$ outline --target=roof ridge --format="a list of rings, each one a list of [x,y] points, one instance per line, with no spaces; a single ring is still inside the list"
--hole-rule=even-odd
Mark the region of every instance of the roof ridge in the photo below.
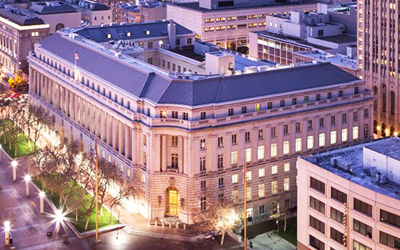
[[[145,97],[145,95],[151,82],[151,81],[155,75],[155,72],[149,72],[149,73],[144,85],[143,86],[142,90],[140,92],[139,97]]]

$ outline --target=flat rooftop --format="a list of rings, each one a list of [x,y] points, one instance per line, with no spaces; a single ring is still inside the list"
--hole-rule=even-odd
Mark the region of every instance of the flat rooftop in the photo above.
[[[41,19],[34,15],[25,11],[22,11],[15,8],[11,8],[7,7],[5,8],[0,8],[0,16],[10,21],[19,25],[24,26],[36,25],[45,24],[45,22]]]
[[[344,35],[331,36],[323,37],[319,37],[315,38],[317,39],[329,42],[338,43],[338,44],[343,43],[356,43],[357,39],[357,37],[355,36],[346,35],[342,34]]]
[[[301,51],[295,52],[295,53],[304,57],[306,57],[313,60],[321,60],[327,62],[329,62],[335,65],[353,70],[359,69],[358,68],[357,59],[352,59],[345,55],[337,54],[332,54],[317,50],[312,50],[314,51]]]
[[[359,177],[349,172],[331,165],[330,160],[335,157],[341,157],[343,161],[351,163],[352,166],[359,166],[363,168],[363,170],[368,167],[363,165],[363,148],[365,147],[393,158],[400,160],[400,138],[395,137],[379,140],[378,140],[358,145],[331,151],[311,156],[302,156],[302,158],[317,165],[322,168],[350,181],[369,189],[387,196],[400,200],[400,185],[397,184],[388,180],[385,184],[375,182],[375,176],[368,176],[366,173],[364,178]]]
[[[288,6],[288,10],[291,10],[291,7],[296,6],[303,6],[307,7],[308,6],[315,9],[317,6],[316,2],[307,1],[303,1],[303,3],[285,3],[267,4],[259,6],[243,6],[231,7],[227,7],[216,9],[209,9],[203,8],[199,6],[199,2],[177,3],[171,4],[196,11],[205,13],[206,12],[216,12],[231,11],[238,10],[238,11],[246,9],[255,9],[272,7],[281,6]]]

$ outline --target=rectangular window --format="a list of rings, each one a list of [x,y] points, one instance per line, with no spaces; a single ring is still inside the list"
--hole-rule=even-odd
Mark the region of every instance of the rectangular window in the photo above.
[[[272,181],[271,184],[271,194],[277,194],[278,192],[278,188],[277,181]]]
[[[325,244],[321,241],[314,237],[315,236],[310,235],[309,239],[310,243],[311,246],[318,250],[325,250]]]
[[[343,90],[339,90],[338,95],[340,97],[344,96],[343,95]]]
[[[258,139],[261,140],[264,138],[263,135],[263,129],[259,129],[258,132]]]
[[[380,232],[380,243],[385,245],[391,247],[391,248],[400,249],[400,238],[394,236],[381,231]]]
[[[237,165],[237,151],[233,151],[232,153],[231,151],[231,166],[236,167]]]
[[[332,198],[339,202],[343,203],[347,203],[347,194],[336,189],[332,187],[331,188],[331,198]]]
[[[285,100],[280,100],[280,107],[284,107],[285,105]]]
[[[320,212],[325,215],[325,204],[322,202],[318,200],[311,196],[310,197],[310,207]]]
[[[298,121],[296,124],[296,132],[301,132],[301,125]]]
[[[369,116],[369,110],[368,109],[364,109],[364,118],[368,118]]]
[[[201,139],[200,142],[200,150],[202,150],[206,149],[206,139]]]
[[[369,137],[369,125],[368,124],[364,124],[364,137],[365,139]]]
[[[223,167],[223,154],[219,154],[218,157],[218,169],[219,171],[223,169],[224,165]]]
[[[206,118],[206,112],[201,112],[201,120],[205,120]]]
[[[257,156],[259,161],[263,160],[264,158],[264,153],[265,149],[264,151],[264,146],[258,146],[258,150],[257,152],[258,156]]]
[[[232,177],[232,184],[234,184],[238,183],[238,174],[233,174]]]
[[[231,140],[233,145],[237,144],[237,136],[238,135],[234,134],[231,136]]]
[[[297,98],[292,98],[292,105],[296,105],[297,103]]]
[[[239,199],[238,190],[233,190],[232,193],[232,197],[233,203],[238,203],[239,201]]]
[[[252,188],[251,187],[247,187],[247,200],[251,200],[252,198]]]
[[[285,172],[289,172],[290,170],[290,163],[284,163],[284,170]]]
[[[234,114],[233,108],[229,108],[228,111],[228,116],[233,116]]]
[[[275,127],[271,127],[271,137],[276,137],[276,128]]]
[[[310,215],[309,220],[310,218],[310,226],[314,228],[324,234],[325,234],[325,223],[324,223],[321,221],[320,221],[314,217]]]
[[[387,223],[395,227],[400,228],[400,216],[389,212],[381,209],[380,212],[380,221],[383,222]]]
[[[178,145],[178,136],[172,136],[171,139],[172,137],[171,144],[172,146],[177,147]]]
[[[223,177],[220,177],[218,180],[218,187],[220,188],[224,186],[224,181]]]
[[[359,137],[359,127],[358,126],[354,126],[353,129],[352,133],[353,139],[353,140],[357,140]]]
[[[335,209],[336,208],[331,207],[331,218],[340,223],[343,223],[343,213]]]
[[[316,94],[316,101],[320,101],[321,97],[320,94]]]
[[[284,178],[284,191],[289,191],[290,187],[290,178]]]
[[[342,124],[348,123],[347,122],[347,114],[342,114]]]
[[[296,138],[295,143],[295,151],[297,152],[301,152],[302,148],[302,139],[300,138]]]
[[[200,171],[205,171],[206,169],[206,157],[200,157]]]
[[[264,215],[265,213],[265,207],[266,206],[263,205],[259,206],[259,213],[260,215]]]
[[[178,119],[178,111],[172,111],[172,118],[177,119]]]
[[[358,112],[353,112],[353,121],[358,121]]]
[[[172,154],[171,157],[171,167],[174,168],[178,168],[178,154]]]
[[[310,177],[310,187],[324,194],[325,194],[325,183],[318,180],[312,177]]]
[[[322,129],[324,126],[324,118],[320,118],[319,120],[319,124]]]
[[[336,116],[331,116],[331,125],[336,125]]]
[[[304,96],[304,102],[307,103],[309,102],[309,96]]]
[[[331,99],[332,97],[332,92],[328,92],[327,95],[327,99]]]
[[[247,106],[242,106],[242,114],[248,113],[247,112]]]
[[[354,87],[354,94],[358,94],[359,92],[359,87]]]
[[[325,145],[325,133],[320,133],[319,136],[319,147],[324,147]]]
[[[354,210],[356,210],[370,217],[372,217],[372,206],[369,204],[355,198],[354,199]]]
[[[265,169],[264,168],[260,168],[259,171],[259,177],[264,177],[265,175]]]
[[[201,205],[200,210],[203,211],[207,210],[206,209],[206,197],[201,197],[201,201],[200,199]]]
[[[218,146],[219,148],[223,147],[223,137],[218,137]]]
[[[246,179],[247,181],[251,181],[252,179],[252,172],[251,171],[247,171],[246,174]]]
[[[259,198],[261,198],[265,196],[265,184],[259,184],[258,194]]]
[[[183,120],[188,120],[188,113],[184,112],[183,115]]]
[[[273,107],[272,102],[268,102],[267,105],[267,109],[272,109]]]
[[[313,149],[314,145],[314,138],[311,134],[311,136],[308,136],[307,139],[307,149]]]
[[[272,144],[271,145],[271,157],[276,157],[277,155],[277,145],[278,144],[274,143]]]
[[[342,142],[346,142],[348,139],[348,129],[342,129]]]
[[[289,141],[284,141],[283,144],[283,154],[286,155],[290,153],[290,148]]]
[[[255,110],[256,112],[260,111],[260,105],[261,104],[257,103],[255,105]]]
[[[332,239],[340,243],[341,244],[345,243],[344,242],[343,240],[344,238],[342,233],[331,227],[330,234],[331,239]]]
[[[355,231],[368,237],[368,238],[372,238],[372,227],[369,226],[355,219],[353,219],[353,227],[354,231]]]
[[[353,250],[372,250],[372,249],[355,240],[353,240]]]
[[[287,128],[289,128],[287,124],[286,123],[283,127],[283,132],[286,136],[289,132],[289,129]]]
[[[337,142],[337,132],[335,131],[331,131],[330,138],[330,143],[332,144],[336,144]]]
[[[250,132],[245,132],[245,142],[250,142]]]
[[[278,172],[278,166],[277,165],[273,165],[271,168],[271,174],[277,174]]]
[[[313,127],[312,120],[308,120],[308,130],[312,130]]]
[[[201,186],[201,190],[207,189],[206,188],[206,180],[203,180],[200,182]]]

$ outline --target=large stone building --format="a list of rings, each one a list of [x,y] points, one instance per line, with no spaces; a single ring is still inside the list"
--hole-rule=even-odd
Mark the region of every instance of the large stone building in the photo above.
[[[298,157],[298,229],[297,237],[299,250],[318,249],[316,250],[339,249],[346,249],[363,250],[387,250],[400,248],[400,139],[396,137],[327,152],[309,157]]]
[[[276,218],[286,211],[296,212],[296,156],[371,139],[372,119],[372,95],[364,86],[363,81],[327,63],[319,64],[309,64],[281,69],[253,68],[252,73],[237,72],[233,75],[201,75],[170,72],[121,53],[117,48],[91,40],[71,31],[63,30],[48,37],[35,47],[29,58],[30,66],[30,100],[32,104],[44,106],[54,117],[58,130],[63,129],[67,137],[71,133],[82,140],[87,150],[94,147],[94,138],[98,139],[100,156],[116,163],[122,178],[131,179],[142,193],[123,202],[131,212],[138,212],[148,219],[162,218],[167,215],[175,216],[185,223],[192,223],[196,214],[206,211],[218,201],[232,200],[240,210],[243,201],[244,193],[242,182],[244,159],[248,162],[247,180],[248,214],[256,222]],[[113,25],[115,30],[110,34],[123,34],[124,39],[129,39],[128,32],[129,25]],[[74,51],[80,56],[75,67]]]
[[[358,1],[358,23],[359,27],[358,32],[358,58],[362,76],[366,83],[366,86],[373,91],[376,98],[374,106],[374,124],[375,132],[383,136],[387,136],[400,129],[400,92],[399,75],[400,71],[399,62],[399,18],[399,1],[373,0],[375,1]]]
[[[237,3],[232,6],[217,7],[207,3],[211,0],[201,0],[198,2],[167,4],[167,18],[171,19],[185,27],[195,32],[202,41],[210,42],[222,47],[235,50],[239,47],[243,47],[248,46],[249,32],[256,31],[265,30],[266,24],[265,20],[267,15],[275,15],[279,13],[288,13],[293,10],[308,12],[316,10],[317,3],[291,3],[283,2],[276,4],[271,1],[266,1],[262,4],[260,3],[264,1],[224,1],[227,2]],[[243,4],[245,2],[248,4]]]
[[[45,23],[42,19],[29,15],[27,15],[16,9],[6,7],[8,8],[0,8],[0,62],[3,68],[4,69],[12,74],[20,73],[20,70],[27,66],[27,60],[28,52],[32,50],[35,43],[39,42],[43,38],[47,36],[49,32],[49,25]]]

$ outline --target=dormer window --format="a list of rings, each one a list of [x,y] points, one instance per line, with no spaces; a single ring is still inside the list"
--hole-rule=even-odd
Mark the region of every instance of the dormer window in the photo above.
[[[127,37],[130,37],[131,36],[131,32],[127,32]]]
[[[112,35],[111,34],[107,34],[107,38],[110,39],[111,39]]]
[[[150,35],[150,30],[145,29],[147,30],[145,30],[146,35]]]

